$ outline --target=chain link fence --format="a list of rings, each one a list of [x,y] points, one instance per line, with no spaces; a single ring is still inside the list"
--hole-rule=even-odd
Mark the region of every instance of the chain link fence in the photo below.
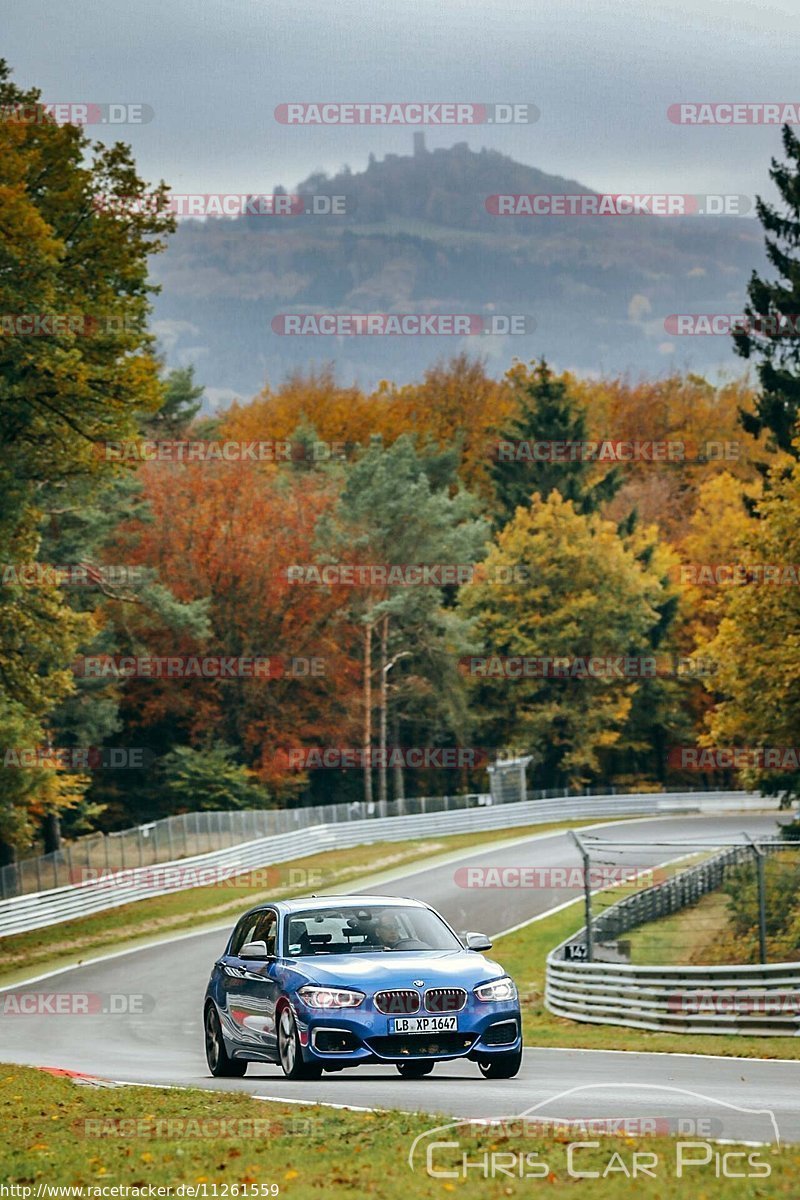
[[[480,794],[409,798],[368,805],[362,802],[281,809],[194,812],[163,818],[119,832],[89,835],[65,843],[57,852],[25,858],[0,868],[0,900],[82,882],[92,873],[148,866],[203,854],[249,841],[317,825],[375,818],[462,810],[500,803],[524,800],[526,796],[511,792],[502,795]],[[550,800],[560,798],[618,794],[614,786],[600,789],[540,789],[527,792],[527,800]],[[702,793],[722,790],[699,788]]]
[[[700,859],[681,869],[679,861],[656,870],[656,880],[647,886],[648,868],[631,864],[631,856],[644,860],[653,853],[653,843],[643,846],[603,844],[586,836],[572,835],[583,857],[585,927],[564,945],[563,958],[574,961],[682,965],[725,963],[762,963],[800,959],[800,843],[773,839],[756,841],[743,832],[739,843],[716,848],[687,847],[681,859]],[[611,889],[595,886],[612,865],[618,877]],[[668,854],[666,842],[661,851]]]

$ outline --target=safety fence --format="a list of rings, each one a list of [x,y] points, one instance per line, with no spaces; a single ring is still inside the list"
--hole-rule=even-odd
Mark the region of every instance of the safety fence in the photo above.
[[[330,809],[324,810],[328,821],[267,836],[166,863],[105,869],[91,867],[82,872],[72,884],[0,901],[0,937],[55,924],[140,900],[207,883],[218,883],[250,870],[324,852],[363,844],[484,830],[492,830],[563,821],[620,816],[653,816],[686,813],[739,811],[775,807],[775,802],[744,792],[611,794],[544,800],[529,800],[499,805],[486,804],[391,816],[355,818],[351,812],[332,823]],[[292,815],[310,813],[310,809],[285,810]]]
[[[319,825],[404,815],[416,815],[481,807],[494,801],[489,794],[463,794],[451,796],[421,797],[367,804],[360,801],[343,804],[274,809],[197,811],[171,816],[109,834],[93,833],[64,843],[62,848],[51,853],[24,858],[0,868],[0,900],[75,883],[90,870],[116,871],[170,862],[263,838]],[[553,799],[559,796],[588,795],[593,793],[547,790],[528,794],[530,799]],[[612,788],[602,794],[614,794]]]
[[[634,928],[672,914],[695,904],[704,896],[719,889],[724,883],[734,868],[753,861],[754,849],[750,843],[731,847],[697,865],[680,872],[662,883],[634,893],[608,908],[592,920],[592,931],[595,944],[609,941]],[[766,854],[788,849],[786,842],[760,842],[757,849]]]
[[[775,914],[767,912],[764,861],[777,854],[794,857],[799,845],[780,841],[754,841],[748,839],[678,873],[663,882],[634,892],[593,916],[591,895],[585,899],[590,922],[549,953],[546,965],[545,1006],[555,1015],[580,1021],[686,1033],[716,1033],[772,1036],[800,1034],[800,961],[766,963],[767,918],[774,925]],[[733,879],[734,888],[742,884],[742,870],[747,864],[755,866],[761,962],[707,965],[637,964],[612,960],[623,944],[615,942],[622,934],[692,906]]]
[[[460,794],[379,802],[308,806],[293,808],[225,811],[199,811],[175,815],[109,834],[95,833],[64,843],[62,849],[46,854],[23,858],[0,868],[0,900],[70,885],[92,870],[114,871],[175,861],[258,839],[318,825],[473,809],[496,804],[498,798],[487,794]],[[613,787],[598,791],[561,789],[529,790],[525,798],[538,801],[617,794]]]

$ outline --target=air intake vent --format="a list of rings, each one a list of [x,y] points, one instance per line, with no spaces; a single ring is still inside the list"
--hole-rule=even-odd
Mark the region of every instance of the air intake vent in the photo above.
[[[389,1015],[405,1015],[418,1012],[420,1005],[420,998],[418,993],[409,989],[399,989],[391,991],[383,991],[376,993],[374,998],[375,1006],[380,1012]]]
[[[465,1006],[467,999],[467,994],[465,990],[458,988],[431,988],[425,994],[425,1007],[427,1011],[434,1013],[446,1013],[459,1011]]]

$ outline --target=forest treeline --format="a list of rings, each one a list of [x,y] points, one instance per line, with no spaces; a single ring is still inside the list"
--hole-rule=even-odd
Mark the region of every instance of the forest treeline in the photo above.
[[[790,758],[800,719],[800,468],[797,464],[798,345],[794,322],[744,327],[734,347],[753,369],[720,384],[687,372],[656,379],[578,378],[538,361],[512,362],[498,380],[479,357],[456,353],[401,387],[386,379],[372,392],[342,384],[331,369],[299,372],[210,418],[193,369],[165,369],[148,324],[153,291],[148,260],[161,250],[175,223],[159,203],[131,205],[131,198],[167,194],[142,182],[126,147],[91,146],[76,127],[4,118],[0,123],[2,455],[0,459],[0,751],[0,841],[4,858],[97,827],[111,829],[180,811],[344,801],[487,789],[486,763],[504,754],[531,754],[531,786],[615,785],[618,789],[743,782],[791,796],[800,780]],[[784,207],[758,209],[778,284],[752,276],[746,313],[798,313],[799,142],[785,130],[786,163],[772,163]],[[2,69],[0,103],[6,113],[39,97],[17,89]],[[32,335],[30,314],[48,317]]]

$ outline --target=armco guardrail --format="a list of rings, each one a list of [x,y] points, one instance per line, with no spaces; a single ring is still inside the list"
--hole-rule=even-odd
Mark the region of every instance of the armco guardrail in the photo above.
[[[553,821],[612,816],[653,816],[687,812],[712,812],[775,807],[775,803],[744,792],[694,793],[653,793],[552,800],[533,800],[432,813],[342,821],[335,824],[322,824],[159,865],[114,872],[76,884],[0,901],[0,936],[6,936],[74,919],[141,899],[150,898],[295,858],[362,844],[491,829],[502,829]]]
[[[462,795],[407,798],[401,801],[358,802],[276,809],[196,811],[174,815],[108,834],[97,832],[65,842],[61,850],[22,858],[0,868],[0,900],[77,883],[90,870],[116,870],[171,862],[247,842],[321,824],[448,811],[479,806],[493,801],[491,795]],[[617,794],[614,787],[605,790],[539,789],[529,791],[523,799],[542,800]],[[691,789],[706,792],[713,789]]]
[[[555,951],[547,959],[545,1006],[555,1015],[579,1021],[685,1033],[773,1035],[800,1035],[800,962],[762,965],[677,967],[635,966],[621,964],[568,962],[554,957]]]
[[[556,947],[548,956],[546,966],[545,1007],[555,1015],[579,1021],[685,1033],[727,1033],[771,1036],[800,1034],[800,962],[752,965],[663,966],[567,960],[563,957],[565,946],[583,941],[585,927]],[[609,907],[592,922],[592,935],[599,946],[640,925],[679,910],[722,885],[728,871],[753,857],[753,846],[744,845],[730,848],[656,886],[646,888]],[[762,854],[788,848],[786,843],[759,843]]]

